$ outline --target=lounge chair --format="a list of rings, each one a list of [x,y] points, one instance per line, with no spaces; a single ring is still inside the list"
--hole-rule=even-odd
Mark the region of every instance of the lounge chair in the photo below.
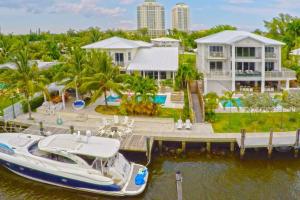
[[[123,125],[127,125],[129,120],[128,116],[125,116],[123,121],[122,124]]]
[[[190,130],[192,128],[192,124],[190,120],[191,119],[187,119],[185,123],[185,129]]]
[[[119,117],[116,115],[114,115],[114,124],[119,124]]]
[[[130,123],[129,122],[128,127],[132,129],[134,126],[134,122],[135,122],[133,118]]]
[[[177,123],[174,125],[176,125],[176,129],[180,130],[181,129],[183,128],[183,123],[181,119],[179,119]]]

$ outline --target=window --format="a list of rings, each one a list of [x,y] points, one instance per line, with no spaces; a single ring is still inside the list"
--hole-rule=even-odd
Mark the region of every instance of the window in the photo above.
[[[160,79],[167,79],[166,74],[166,72],[165,71],[161,71],[160,74]]]
[[[131,52],[128,52],[128,61],[131,61]]]
[[[274,66],[275,66],[274,62],[266,62],[265,65],[265,71],[274,71]]]
[[[248,70],[255,71],[255,63],[253,62],[237,62],[236,66],[236,70],[240,71],[244,71]]]
[[[124,62],[124,54],[122,53],[115,53],[115,61],[118,62]]]
[[[255,57],[255,47],[237,47],[236,50],[236,56],[239,57]]]
[[[84,160],[87,164],[92,165],[95,160],[95,158],[90,156],[76,154],[77,156]]]
[[[223,65],[223,63],[218,61],[213,61],[211,62],[210,63],[210,71],[222,71]]]
[[[209,48],[210,52],[219,52],[219,53],[223,52],[223,46],[210,46]]]
[[[265,52],[268,53],[274,53],[275,51],[274,47],[265,47]]]

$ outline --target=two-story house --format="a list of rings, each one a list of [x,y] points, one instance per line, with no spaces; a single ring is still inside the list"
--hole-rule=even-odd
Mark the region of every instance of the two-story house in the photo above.
[[[284,43],[255,34],[243,31],[224,31],[219,33],[202,38],[196,40],[197,46],[197,67],[199,71],[204,73],[204,93],[213,92],[221,94],[225,91],[250,92],[256,91],[259,92],[274,92],[280,90],[285,83],[285,89],[289,89],[289,84],[291,80],[296,80],[296,75],[294,71],[282,67],[281,60],[281,48],[284,44]]]
[[[106,51],[110,55],[114,64],[120,67],[123,72],[129,73],[138,72],[143,76],[147,76],[157,80],[172,79],[174,80],[176,72],[177,72],[179,63],[178,54],[178,47],[155,47],[151,44],[143,41],[130,40],[118,37],[113,37],[95,43],[84,46],[81,48],[88,50],[97,49],[95,50]]]

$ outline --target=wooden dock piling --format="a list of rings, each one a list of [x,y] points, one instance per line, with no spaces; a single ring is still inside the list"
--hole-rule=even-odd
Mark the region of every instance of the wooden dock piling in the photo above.
[[[163,142],[164,141],[160,140],[158,141],[159,151],[160,155],[163,151]]]
[[[73,134],[74,132],[74,126],[72,124],[70,127],[70,133]]]
[[[206,145],[206,149],[209,154],[211,151],[211,142],[207,142]]]
[[[240,157],[243,158],[245,153],[245,141],[246,133],[245,129],[242,129],[241,132],[241,140],[240,153]]]
[[[270,159],[272,154],[273,148],[273,129],[272,131],[271,129],[269,138],[268,151],[268,156]]]
[[[235,144],[236,143],[232,142],[230,144],[230,152],[234,152],[235,148]]]
[[[176,177],[177,193],[177,198],[178,200],[182,200],[183,199],[182,190],[182,175],[180,171],[177,171],[176,173]]]
[[[186,153],[186,142],[184,141],[182,141],[182,153]]]
[[[297,158],[298,157],[299,149],[299,141],[300,133],[300,129],[298,129],[296,133],[296,138],[294,148],[294,157]]]
[[[44,136],[45,135],[44,132],[43,122],[41,120],[39,123],[40,133],[40,135]]]

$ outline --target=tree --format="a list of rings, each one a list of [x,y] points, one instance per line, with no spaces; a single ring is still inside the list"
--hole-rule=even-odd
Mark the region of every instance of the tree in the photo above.
[[[87,71],[82,79],[83,83],[80,88],[83,91],[92,91],[92,97],[91,101],[94,102],[100,97],[104,94],[105,101],[105,105],[108,106],[107,97],[107,92],[112,91],[120,95],[122,95],[121,91],[124,89],[120,83],[121,77],[120,73],[119,68],[112,65],[111,59],[106,52],[101,52],[93,51],[88,54],[87,61],[88,66]]]
[[[196,69],[196,68],[191,65],[187,63],[184,63],[180,65],[178,70],[177,73],[176,78],[176,82],[181,89],[186,88],[189,81],[194,80],[200,79],[201,76]]]
[[[205,95],[205,111],[207,115],[207,117],[209,121],[213,121],[215,116],[215,109],[217,109],[219,104],[219,96],[215,93],[209,93]]]
[[[75,88],[76,92],[76,97],[77,101],[79,98],[79,94],[78,89],[82,84],[82,79],[84,74],[86,70],[86,55],[84,51],[79,48],[75,48],[71,53],[71,54],[67,60],[67,62],[65,66],[59,71],[55,77],[55,80],[61,81],[59,82],[64,85],[66,89],[71,88]]]
[[[24,94],[28,108],[29,117],[30,121],[32,119],[32,111],[31,109],[30,100],[35,93],[41,91],[48,95],[48,91],[46,85],[48,84],[48,80],[41,74],[36,64],[29,63],[29,57],[27,48],[17,53],[13,60],[16,66],[16,69],[7,69],[1,77],[2,81],[9,84],[9,90],[14,90],[18,89],[22,93]]]
[[[280,127],[282,130],[283,126],[283,116],[284,108],[287,108],[288,95],[289,95],[287,91],[284,91],[280,94],[278,94],[274,96],[274,99],[277,101],[281,108],[281,115],[280,120],[281,118]]]

